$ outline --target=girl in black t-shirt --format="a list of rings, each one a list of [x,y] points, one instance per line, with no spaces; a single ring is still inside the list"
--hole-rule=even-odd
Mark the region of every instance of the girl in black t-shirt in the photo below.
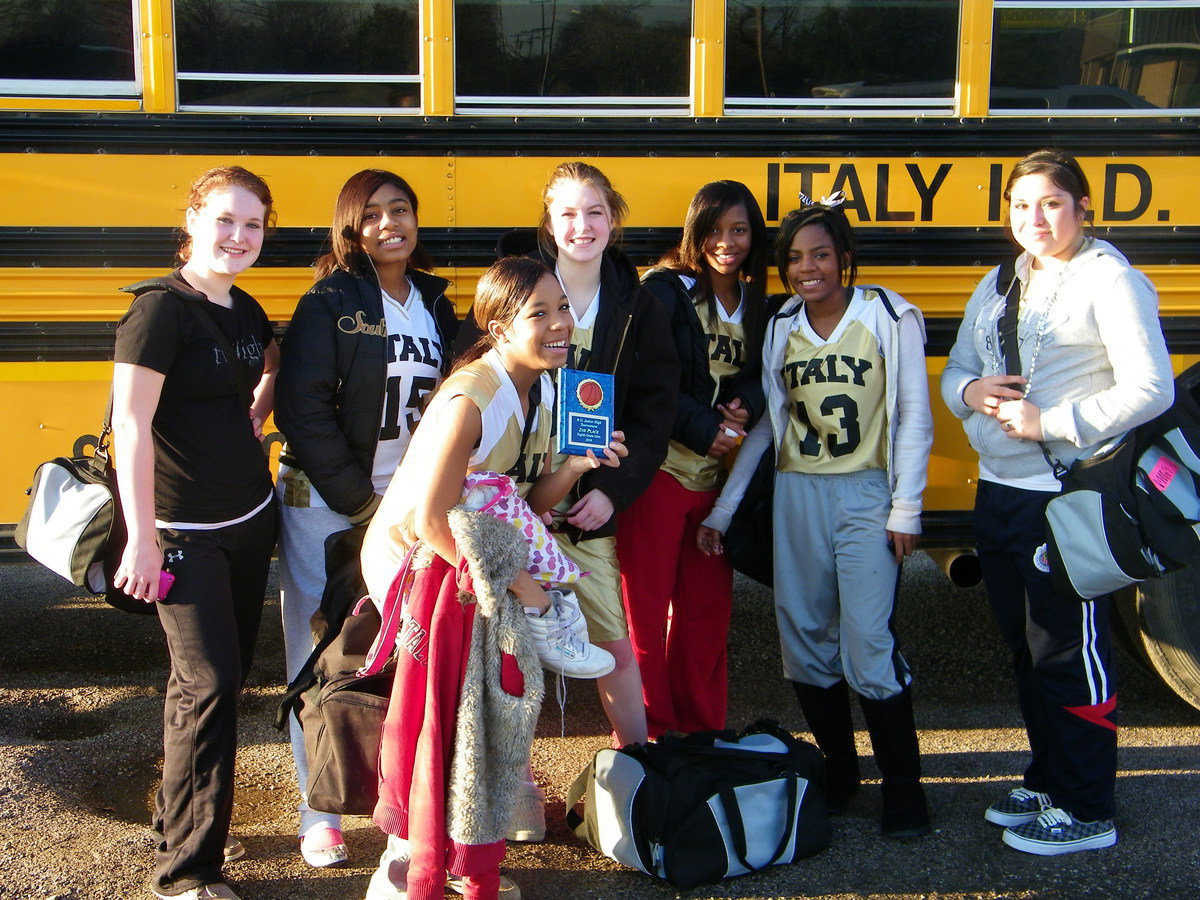
[[[221,167],[205,172],[191,187],[179,270],[126,288],[137,297],[117,327],[113,395],[113,430],[118,479],[129,538],[113,582],[131,596],[156,605],[172,661],[165,702],[163,779],[155,803],[156,864],[150,887],[155,897],[238,899],[222,878],[222,863],[245,852],[228,834],[232,806],[237,698],[251,664],[278,521],[267,460],[260,444],[263,422],[271,412],[278,353],[269,321],[257,302],[233,283],[257,259],[272,212],[271,192],[261,178],[239,167]],[[167,572],[175,578],[173,587],[163,583]]]

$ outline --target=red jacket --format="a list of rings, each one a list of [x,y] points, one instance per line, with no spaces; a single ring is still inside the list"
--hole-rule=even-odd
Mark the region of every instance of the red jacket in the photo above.
[[[505,853],[505,841],[468,845],[452,841],[447,834],[446,795],[454,746],[456,715],[468,659],[476,605],[473,601],[474,587],[464,560],[456,569],[436,555],[428,568],[417,571],[396,642],[397,661],[396,676],[382,733],[379,800],[372,819],[385,832],[410,840],[412,855],[408,875],[409,900],[439,900],[444,896],[445,870],[464,877],[497,869]],[[520,695],[524,682],[513,658],[505,656],[502,677],[506,692]],[[399,590],[401,577],[391,590]]]

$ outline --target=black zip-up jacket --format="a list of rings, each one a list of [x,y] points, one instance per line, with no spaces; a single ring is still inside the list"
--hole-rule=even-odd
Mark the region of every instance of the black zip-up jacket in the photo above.
[[[668,319],[658,301],[640,284],[636,268],[621,252],[606,249],[601,266],[600,303],[587,370],[615,373],[615,428],[624,432],[629,455],[615,468],[604,466],[582,475],[572,495],[577,498],[597,487],[614,503],[614,515],[601,528],[578,535],[579,540],[615,535],[617,514],[627,508],[647,488],[665,458],[675,412],[679,367]],[[455,356],[469,348],[480,335],[472,314],[467,315],[456,342]],[[553,269],[556,261],[539,251],[532,254]]]
[[[381,425],[386,379],[386,325],[381,291],[376,280],[338,270],[314,285],[300,300],[281,345],[281,363],[276,385],[275,421],[286,439],[289,452],[331,509],[350,517],[373,502],[372,468]],[[412,269],[407,273],[434,319],[443,351],[443,376],[450,366],[451,346],[459,326],[452,305],[445,295],[448,280]]]
[[[680,365],[679,389],[671,438],[701,456],[707,455],[723,418],[711,401],[717,388],[709,369],[710,355],[707,337],[701,322],[694,299],[681,281],[678,272],[658,268],[644,276],[642,284],[659,301],[669,321]],[[761,376],[761,353],[747,353],[742,368],[716,399],[716,403],[725,404],[739,396],[750,416],[747,431],[757,421],[765,408]]]

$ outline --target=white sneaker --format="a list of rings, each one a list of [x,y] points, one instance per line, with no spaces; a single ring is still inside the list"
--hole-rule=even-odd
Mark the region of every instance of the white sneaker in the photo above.
[[[225,883],[215,883],[186,891],[181,894],[165,895],[152,890],[153,895],[160,900],[242,900]]]
[[[501,875],[498,893],[500,900],[521,900],[521,892],[518,885],[505,876]],[[448,874],[447,885],[451,890],[459,894],[465,893],[462,877]]]
[[[615,659],[608,651],[580,639],[563,618],[561,596],[550,595],[551,605],[545,613],[540,615],[532,608],[526,608],[526,618],[534,643],[535,650],[543,667],[552,672],[575,678],[594,679],[609,674],[615,667]]]
[[[390,835],[387,846],[381,856],[379,865],[373,873],[364,900],[407,900],[407,876],[409,864],[407,841]]]
[[[543,791],[535,784],[525,782],[523,786],[505,835],[506,840],[513,842],[539,842],[545,840],[546,826],[544,807],[545,800]]]
[[[300,852],[306,863],[315,868],[322,868],[341,864],[348,860],[348,851],[340,830],[326,823],[318,823],[307,830],[300,838]]]
[[[565,625],[585,643],[589,643],[588,627],[587,622],[580,608],[577,596],[574,591],[557,589],[551,589],[546,593],[558,598],[559,614]]]

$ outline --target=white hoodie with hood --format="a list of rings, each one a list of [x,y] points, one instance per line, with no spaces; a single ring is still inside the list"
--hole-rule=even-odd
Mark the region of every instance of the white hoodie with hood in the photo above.
[[[1030,255],[1022,252],[1015,265],[1023,296],[1017,321],[1022,374],[1028,377],[1034,364],[1026,398],[1041,410],[1041,424],[1049,452],[1066,466],[1104,441],[1157,416],[1173,402],[1173,374],[1159,319],[1157,293],[1149,279],[1108,242],[1090,238],[1075,256],[1041,288],[1028,292]],[[1046,474],[1051,469],[1037,442],[1007,437],[997,418],[973,411],[963,400],[964,388],[977,377],[1006,373],[999,343],[999,323],[1006,302],[993,269],[982,279],[969,300],[941,382],[942,397],[952,413],[963,420],[967,438],[980,457],[981,467],[998,479],[1026,479]]]

